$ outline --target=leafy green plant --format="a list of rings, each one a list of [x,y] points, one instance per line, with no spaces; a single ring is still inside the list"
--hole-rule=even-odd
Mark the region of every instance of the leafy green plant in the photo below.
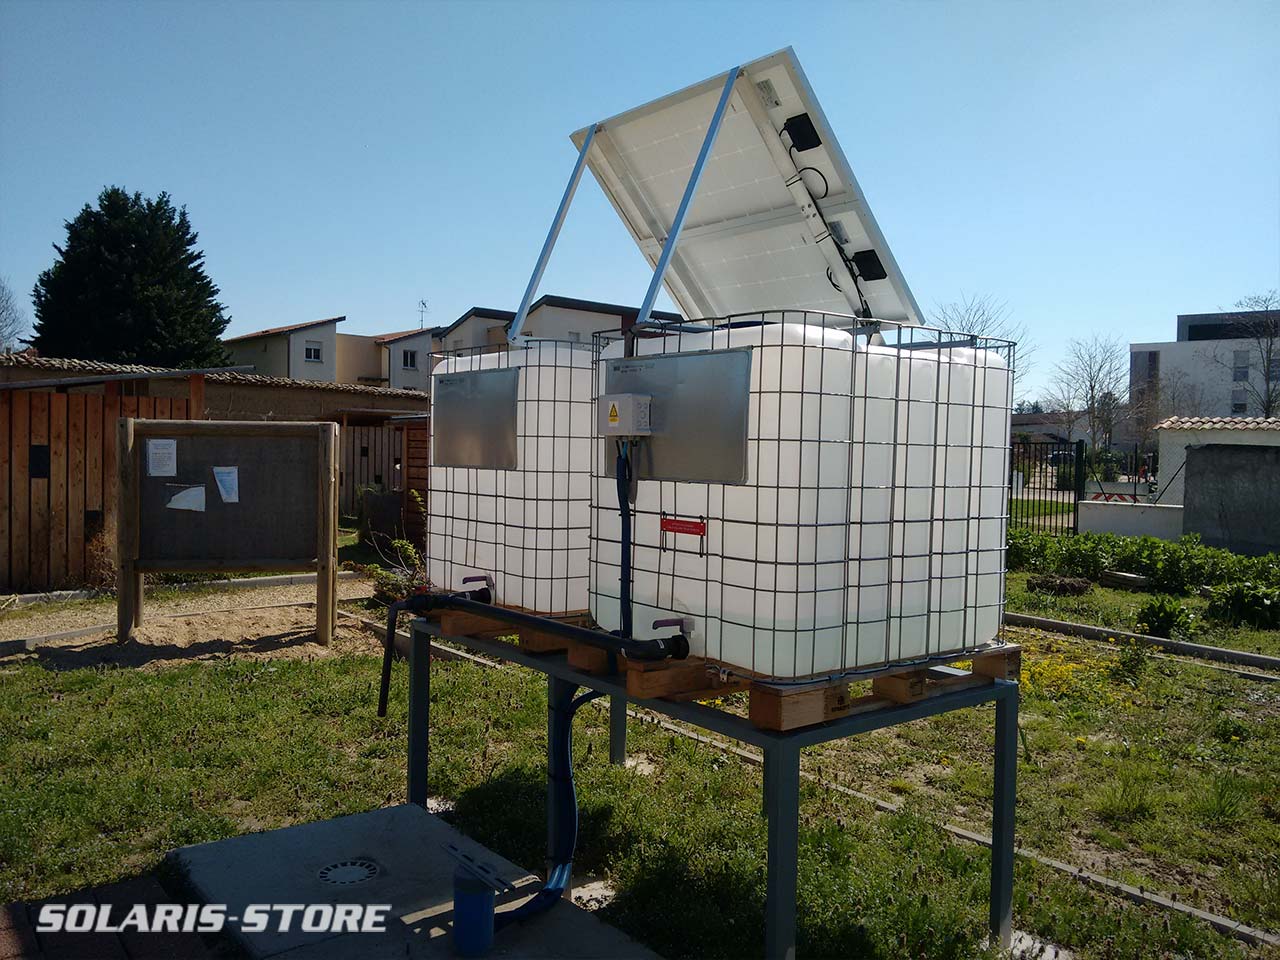
[[[1109,672],[1113,679],[1125,682],[1136,686],[1149,663],[1149,651],[1144,645],[1134,642],[1127,642],[1121,646],[1117,657],[1109,667]]]
[[[389,544],[389,554],[383,555],[388,565],[368,564],[360,568],[374,581],[374,599],[384,603],[390,603],[404,598],[416,590],[430,585],[423,559],[417,548],[409,540],[395,539]]]
[[[1014,526],[1009,532],[1007,568],[1082,577],[1096,582],[1104,570],[1116,570],[1148,577],[1154,590],[1183,596],[1205,585],[1215,586],[1245,582],[1280,589],[1280,554],[1249,557],[1202,545],[1197,535],[1189,535],[1175,542],[1154,538],[1087,533],[1074,536],[1059,536]]]
[[[1158,595],[1147,601],[1138,611],[1135,619],[1137,632],[1145,635],[1173,639],[1192,637],[1200,625],[1196,616],[1183,604],[1173,597],[1165,595]]]
[[[1212,619],[1234,626],[1245,624],[1262,629],[1280,629],[1280,587],[1266,585],[1249,581],[1244,581],[1220,586],[1214,588],[1206,613]]]

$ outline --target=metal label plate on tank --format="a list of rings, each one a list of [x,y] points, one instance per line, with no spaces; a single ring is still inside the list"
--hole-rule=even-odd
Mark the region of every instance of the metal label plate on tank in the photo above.
[[[752,350],[737,349],[622,358],[606,361],[606,393],[641,393],[651,396],[650,423],[652,434],[634,446],[633,471],[638,479],[741,484],[747,481],[747,448],[750,381]],[[615,459],[606,456],[608,476],[615,476]]]
[[[513,469],[518,467],[517,442],[517,410],[520,368],[455,372],[435,375],[432,408],[433,433],[432,442],[432,463],[436,466]]]

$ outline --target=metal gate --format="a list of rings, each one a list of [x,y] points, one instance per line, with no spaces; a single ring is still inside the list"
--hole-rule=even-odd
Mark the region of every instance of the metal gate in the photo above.
[[[1085,445],[1082,439],[1074,443],[1031,441],[1016,441],[1011,444],[1010,505],[1010,525],[1056,534],[1074,534],[1077,530],[1077,502],[1084,497],[1086,472]]]

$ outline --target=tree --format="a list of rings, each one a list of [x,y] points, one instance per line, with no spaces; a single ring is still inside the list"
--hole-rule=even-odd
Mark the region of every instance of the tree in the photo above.
[[[52,267],[40,274],[34,290],[35,332],[31,342],[43,355],[188,368],[226,364],[228,355],[219,338],[230,320],[217,298],[219,289],[204,272],[204,254],[196,248],[197,234],[192,230],[185,207],[176,210],[165,192],[150,200],[111,186],[101,192],[96,209],[86,204],[74,220],[66,222],[67,239]]]
[[[26,320],[25,313],[17,297],[6,280],[0,277],[0,349],[12,348],[26,328]]]
[[[1035,344],[1030,337],[1026,325],[1012,317],[1007,304],[989,295],[962,295],[959,300],[936,304],[932,317],[934,324],[951,331],[1012,341],[1016,343],[1014,382],[1014,397],[1020,399],[1019,388],[1034,367]]]
[[[1066,356],[1055,368],[1051,388],[1054,400],[1065,411],[1077,410],[1087,429],[1091,448],[1109,444],[1122,410],[1127,389],[1128,363],[1124,345],[1117,339],[1095,334],[1087,339],[1074,339],[1069,342]]]
[[[1231,371],[1235,388],[1245,390],[1249,407],[1263,417],[1280,416],[1280,292],[1272,290],[1265,293],[1247,296],[1236,302],[1227,322],[1227,331],[1232,337],[1221,342],[1210,353],[1209,360]]]

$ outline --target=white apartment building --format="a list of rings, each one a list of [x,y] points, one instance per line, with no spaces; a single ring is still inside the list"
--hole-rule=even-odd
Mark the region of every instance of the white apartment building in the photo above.
[[[1176,342],[1134,343],[1130,345],[1130,402],[1148,424],[1170,417],[1239,417],[1264,415],[1260,396],[1280,390],[1280,336],[1272,336],[1275,352],[1259,341],[1259,330],[1268,328],[1279,333],[1280,317],[1273,311],[1238,311],[1226,313],[1179,315]]]

